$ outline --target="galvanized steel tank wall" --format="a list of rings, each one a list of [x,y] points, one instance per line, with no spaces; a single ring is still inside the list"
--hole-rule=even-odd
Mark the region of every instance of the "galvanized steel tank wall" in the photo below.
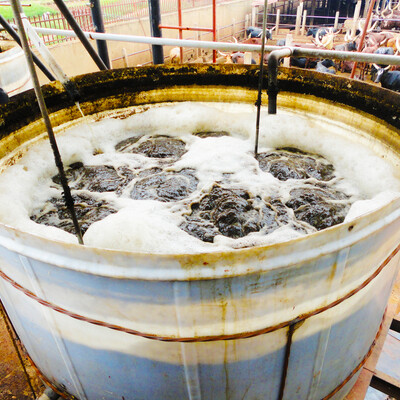
[[[60,391],[80,399],[158,399],[341,399],[347,393],[373,346],[398,269],[400,234],[400,201],[395,200],[382,208],[356,220],[289,242],[222,253],[162,255],[128,253],[61,243],[37,237],[0,224],[0,296],[31,358],[45,378]],[[208,66],[157,67],[110,71],[77,77],[75,81],[82,94],[82,108],[86,114],[135,105],[172,101],[226,101],[255,103],[258,69],[246,66]],[[332,76],[322,83],[310,72],[282,69],[279,74],[282,91],[278,98],[279,104],[307,111],[317,108],[327,116],[365,128],[372,140],[387,150],[386,157],[398,167],[400,157],[399,122],[400,108],[399,95],[360,83]],[[20,144],[44,131],[38,113],[28,112],[28,105],[33,102],[33,93],[25,93],[0,110],[3,136],[0,145],[1,156],[5,157]],[[55,83],[44,88],[54,125],[79,118],[78,112]]]

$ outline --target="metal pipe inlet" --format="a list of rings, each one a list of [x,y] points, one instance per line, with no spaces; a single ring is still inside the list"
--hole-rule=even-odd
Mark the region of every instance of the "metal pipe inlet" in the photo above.
[[[222,252],[191,254],[156,254],[111,250],[65,243],[40,237],[0,223],[0,297],[31,358],[48,383],[68,397],[82,400],[115,399],[173,400],[178,399],[341,399],[349,391],[374,343],[398,269],[400,234],[400,202],[398,198],[354,220],[288,242]],[[218,102],[255,104],[259,79],[257,67],[233,65],[184,65],[149,67],[102,71],[72,79],[81,94],[81,106],[85,115],[110,115],[116,110],[146,106],[150,108],[168,102]],[[354,139],[367,143],[397,168],[400,164],[400,107],[399,94],[360,82],[303,70],[279,68],[276,75],[279,88],[277,113],[284,108],[320,117],[354,128]],[[15,161],[44,130],[32,91],[17,96],[0,108],[1,139],[0,144],[0,172]],[[56,129],[81,123],[83,118],[57,81],[42,88],[51,119]],[[267,104],[266,90],[268,77],[266,73],[262,101]]]

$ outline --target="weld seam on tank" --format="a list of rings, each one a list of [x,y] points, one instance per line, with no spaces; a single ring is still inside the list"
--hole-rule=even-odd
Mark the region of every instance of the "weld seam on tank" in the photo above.
[[[202,400],[201,389],[198,366],[197,347],[190,346],[186,343],[180,343],[184,367],[184,371],[187,391],[190,400]],[[178,334],[181,334],[182,318],[180,311],[182,305],[182,298],[185,300],[190,299],[190,294],[188,285],[180,285],[180,282],[174,282],[173,288],[174,294],[175,309],[178,328]],[[192,319],[190,326],[195,327],[195,321]]]
[[[80,400],[87,400],[87,397],[69,354],[62,335],[59,331],[54,316],[48,308],[49,307],[41,307],[41,311],[48,327],[50,328],[51,335],[57,347],[60,356],[63,361],[65,368],[78,395]],[[48,302],[44,298],[45,296],[38,279],[32,266],[29,259],[24,256],[19,255],[20,260],[25,272],[25,273],[29,280],[33,289],[36,293],[31,293],[38,298],[42,298],[44,302]]]
[[[324,362],[327,349],[330,337],[331,329],[331,324],[329,328],[321,332],[319,337],[317,353],[314,364],[312,376],[317,378],[314,378],[310,387],[309,392],[307,398],[309,400],[316,400],[315,395],[318,390],[321,376],[321,372],[323,369]]]
[[[373,274],[357,287],[340,298],[329,304],[304,314],[300,315],[294,319],[269,327],[254,331],[228,335],[193,337],[182,337],[184,338],[159,336],[152,334],[146,333],[116,325],[93,319],[74,313],[41,298],[37,296],[32,292],[22,286],[12,279],[0,269],[0,277],[32,299],[44,306],[60,313],[85,322],[134,335],[149,339],[170,342],[203,342],[240,339],[253,337],[278,330],[300,321],[303,321],[338,305],[356,294],[374,280],[396,255],[400,249],[400,243],[375,271]]]

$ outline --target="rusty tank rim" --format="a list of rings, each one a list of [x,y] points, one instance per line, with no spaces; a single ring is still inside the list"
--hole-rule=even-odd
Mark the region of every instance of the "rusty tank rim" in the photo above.
[[[122,278],[155,279],[207,279],[241,275],[279,268],[287,268],[300,262],[312,260],[354,244],[384,228],[387,224],[400,218],[400,199],[397,199],[376,210],[348,222],[299,238],[280,243],[225,251],[212,251],[204,253],[171,254],[135,252],[98,248],[56,241],[20,231],[0,223],[0,245],[38,260],[48,260],[39,249],[46,248],[46,253],[52,253],[51,262],[60,267],[92,274]],[[239,87],[254,91],[257,87],[259,69],[255,66],[231,65],[203,65],[157,66],[111,70],[77,76],[72,79],[81,93],[81,103],[94,104],[92,114],[110,109],[110,99],[116,108],[143,105],[149,99],[142,95],[150,90],[186,86]],[[279,91],[313,96],[353,108],[377,118],[383,123],[395,129],[400,129],[400,94],[355,80],[293,68],[280,68],[278,75]],[[0,107],[1,139],[18,129],[41,120],[34,92],[30,90],[14,97],[10,103]],[[58,81],[44,86],[43,91],[49,114],[75,107]],[[147,266],[152,265],[153,270],[155,261],[160,268],[149,273]],[[396,148],[400,153],[400,138],[394,139]],[[78,114],[67,113],[72,119],[78,118]],[[67,255],[74,252],[75,262]],[[146,269],[144,277],[140,269]],[[296,252],[296,259],[290,256]]]

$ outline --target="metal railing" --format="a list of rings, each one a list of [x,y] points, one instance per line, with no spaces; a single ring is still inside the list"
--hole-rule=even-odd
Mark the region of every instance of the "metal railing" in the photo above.
[[[109,25],[120,22],[140,19],[149,15],[148,0],[120,0],[117,2],[108,4],[105,2],[102,6],[103,19],[105,25]],[[45,13],[41,16],[35,17],[27,17],[32,26],[36,28],[57,29],[69,30],[71,27],[61,13],[57,12],[53,13]],[[84,6],[77,6],[69,8],[71,13],[83,31],[93,32],[94,28],[90,6],[86,5]],[[182,10],[191,9],[195,7],[212,6],[212,0],[181,0]],[[178,12],[177,0],[160,0],[161,13],[164,14]],[[43,35],[43,40],[46,45],[56,44],[70,40],[77,40],[74,38],[68,38],[53,34]],[[16,24],[15,18],[7,20],[11,24]],[[230,0],[216,0],[217,4],[223,3]]]

